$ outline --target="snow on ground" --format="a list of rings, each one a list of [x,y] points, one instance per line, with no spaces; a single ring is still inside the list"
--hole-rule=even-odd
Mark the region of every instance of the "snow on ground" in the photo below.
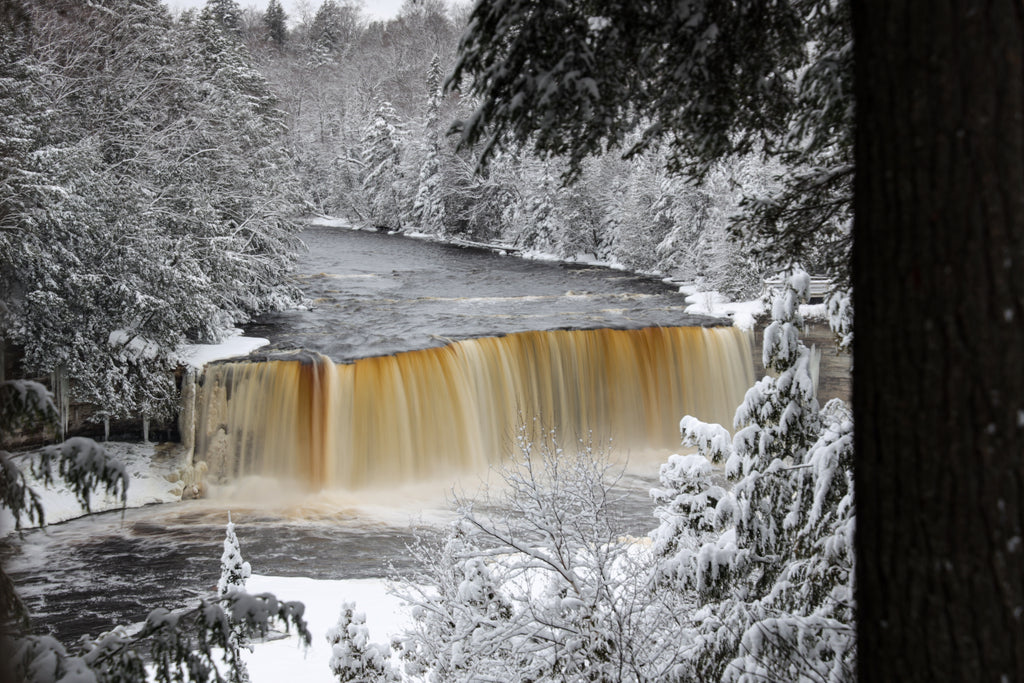
[[[371,642],[387,645],[393,636],[403,631],[412,623],[411,610],[401,599],[389,593],[388,582],[380,579],[318,580],[301,577],[281,577],[252,575],[246,583],[246,591],[253,594],[268,592],[285,601],[302,601],[305,605],[305,617],[313,638],[310,648],[304,650],[296,636],[254,645],[253,653],[244,653],[252,683],[279,683],[283,681],[300,681],[304,683],[331,683],[335,680],[329,667],[331,648],[326,639],[326,631],[337,623],[343,601],[355,601],[357,610],[366,613]],[[393,657],[393,664],[400,670],[400,661]]]
[[[252,594],[271,592],[280,600],[304,602],[305,618],[312,636],[311,647],[304,649],[296,635],[255,644],[251,653],[243,652],[252,683],[278,683],[282,681],[301,681],[305,683],[331,683],[335,681],[329,667],[332,650],[326,639],[327,630],[336,625],[343,602],[355,602],[356,611],[365,613],[370,642],[388,646],[394,637],[410,629],[413,623],[411,606],[392,592],[392,583],[382,579],[318,580],[302,577],[278,577],[253,574],[247,581],[245,590]],[[518,598],[544,590],[548,582],[541,572],[541,581],[535,581],[528,575],[517,572],[518,577],[511,579],[512,588],[518,592]],[[631,546],[630,557],[636,559],[650,551],[650,538],[641,538]],[[392,664],[397,671],[402,671],[402,662],[392,652]],[[624,566],[629,566],[627,558],[623,558]]]
[[[698,291],[697,285],[683,285],[678,288],[681,293],[686,294],[687,307],[684,312],[691,314],[701,314],[731,318],[735,326],[747,330],[754,329],[755,318],[767,312],[764,296],[750,301],[733,302],[726,296],[716,291]],[[827,317],[826,304],[801,304],[799,313],[806,319],[823,319]]]
[[[686,294],[687,307],[684,312],[691,314],[701,314],[731,318],[735,326],[745,330],[753,329],[756,317],[765,311],[765,304],[762,297],[751,301],[737,302],[731,301],[728,297],[716,291],[698,291],[696,285],[684,285],[679,288],[681,293]]]
[[[310,225],[329,227],[334,227],[358,230],[359,228],[350,222],[348,219],[344,218],[319,215],[304,221],[302,221]]]
[[[242,336],[241,330],[236,329],[234,334],[219,344],[195,344],[182,346],[178,353],[181,362],[195,369],[200,369],[206,364],[212,361],[248,355],[253,351],[269,344],[269,340],[262,338]]]
[[[114,459],[124,464],[130,480],[127,492],[127,507],[140,507],[151,504],[179,501],[181,497],[182,486],[178,479],[178,471],[183,466],[184,451],[177,445],[146,443],[128,443],[113,442],[102,444]],[[53,485],[48,487],[32,476],[30,469],[32,453],[13,455],[12,460],[24,473],[29,484],[39,495],[45,511],[46,524],[52,524],[83,516],[86,514],[71,491],[66,487],[60,478],[56,478]],[[98,493],[92,496],[90,504],[93,512],[97,512],[120,508],[121,502],[119,497]],[[5,507],[0,512],[0,538],[14,530],[14,518]],[[23,529],[37,526],[23,522]]]

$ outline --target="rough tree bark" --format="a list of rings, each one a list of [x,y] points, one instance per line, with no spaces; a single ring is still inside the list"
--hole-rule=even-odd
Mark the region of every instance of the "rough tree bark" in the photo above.
[[[854,392],[857,433],[859,672],[861,681],[1024,681],[1024,157],[1024,4],[1019,0],[867,0],[854,2],[857,98],[854,277],[857,309]]]

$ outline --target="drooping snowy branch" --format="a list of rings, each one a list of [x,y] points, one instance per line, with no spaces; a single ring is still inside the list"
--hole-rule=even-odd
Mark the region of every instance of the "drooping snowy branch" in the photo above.
[[[799,270],[791,275],[772,305],[772,322],[765,331],[764,364],[778,374],[761,379],[747,394],[735,417],[736,432],[731,441],[724,428],[687,417],[680,422],[684,443],[698,448],[698,454],[673,457],[662,469],[662,488],[652,490],[661,524],[654,536],[659,578],[682,591],[692,591],[703,606],[691,619],[689,651],[680,669],[695,678],[736,681],[773,680],[851,680],[855,679],[854,512],[852,465],[853,425],[850,411],[837,399],[819,410],[808,368],[808,351],[799,340],[799,303],[807,294],[808,276]],[[711,461],[726,462],[725,473],[736,482],[727,493],[710,481]]]

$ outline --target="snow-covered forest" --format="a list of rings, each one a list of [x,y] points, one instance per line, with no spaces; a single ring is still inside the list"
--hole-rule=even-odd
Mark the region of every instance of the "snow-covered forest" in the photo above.
[[[23,373],[57,378],[54,389],[97,407],[93,420],[135,416],[165,420],[177,412],[182,346],[221,340],[262,313],[302,305],[300,288],[287,277],[300,251],[302,219],[329,215],[366,228],[491,245],[506,252],[609,264],[748,299],[760,292],[766,275],[783,270],[765,335],[763,363],[770,374],[749,390],[731,425],[710,425],[679,414],[682,445],[697,452],[669,457],[654,491],[649,543],[617,531],[610,470],[593,444],[565,448],[559,435],[518,440],[499,499],[457,500],[456,521],[410,550],[423,565],[396,585],[410,616],[389,644],[370,643],[366,616],[347,598],[326,637],[332,656],[323,669],[341,681],[614,680],[854,680],[857,672],[852,413],[841,401],[817,404],[811,354],[799,341],[812,272],[832,278],[831,316],[847,347],[853,335],[847,268],[851,231],[852,117],[850,24],[845,3],[811,2],[760,20],[778,41],[754,46],[744,11],[673,12],[668,36],[647,25],[651,45],[689,44],[669,83],[644,82],[650,102],[623,103],[614,72],[635,56],[636,73],[665,59],[654,47],[629,55],[632,13],[611,2],[605,15],[581,17],[524,1],[451,7],[440,0],[409,0],[391,21],[369,21],[354,0],[329,0],[289,18],[278,0],[245,9],[235,0],[208,0],[204,8],[173,14],[157,0],[8,0],[0,26],[0,342],[18,347]],[[33,681],[266,679],[246,655],[275,622],[308,647],[311,636],[301,604],[244,591],[251,572],[229,520],[218,592],[181,611],[153,610],[142,623],[72,645],[25,633],[3,641],[18,673]],[[77,437],[43,449],[19,469],[3,454],[1,505],[19,523],[43,524],[46,507],[34,488],[61,478],[86,510],[96,488],[126,501],[127,471],[95,442]],[[50,392],[32,381],[0,382],[0,437],[62,418]],[[28,616],[6,574],[0,574],[6,629],[26,628]],[[533,72],[533,50],[562,57],[546,71]],[[713,84],[725,56],[730,84]],[[583,139],[566,125],[595,126]]]
[[[24,349],[24,371],[38,376],[57,371],[71,380],[75,399],[99,406],[96,418],[127,416],[165,417],[176,410],[177,392],[173,382],[176,349],[186,340],[215,340],[260,312],[294,303],[294,290],[283,277],[300,246],[292,220],[301,201],[285,141],[286,124],[277,99],[216,6],[174,19],[163,5],[153,2],[80,3],[59,1],[5,4],[0,67],[0,287],[4,292],[2,338]]]
[[[769,269],[796,258],[813,273],[841,270],[849,228],[849,204],[839,198],[794,249],[777,250],[750,223],[772,225],[772,212],[794,211],[794,185],[820,177],[846,179],[848,146],[822,146],[808,121],[800,141],[763,142],[707,164],[699,179],[680,174],[677,149],[648,144],[641,119],[616,147],[576,163],[535,153],[526,144],[487,150],[490,162],[478,173],[482,144],[466,146],[451,126],[473,117],[480,99],[459,89],[463,78],[447,83],[470,8],[432,0],[406,3],[396,19],[370,22],[355,2],[330,0],[290,18],[276,1],[261,9],[223,0],[174,16],[157,1],[119,0],[87,5],[48,0],[13,10],[4,27],[2,112],[4,229],[0,236],[3,288],[14,294],[3,317],[3,337],[25,349],[25,370],[38,376],[56,372],[70,380],[73,399],[100,406],[93,419],[135,416],[166,417],[174,412],[175,390],[169,379],[181,343],[215,341],[255,315],[296,301],[284,277],[299,247],[294,220],[313,214],[343,216],[361,225],[504,245],[519,251],[599,261],[668,275],[735,296],[755,295]],[[824,14],[816,64],[828,66],[843,58],[843,20]],[[800,97],[825,98],[818,108],[834,118],[848,116],[849,95],[822,91],[812,69]]]
[[[482,0],[469,4],[408,0],[394,19],[371,21],[356,0],[250,6],[231,0],[173,13],[159,0],[0,0],[0,443],[44,432],[54,443],[16,455],[0,449],[0,517],[20,530],[94,509],[158,502],[127,488],[169,491],[183,528],[201,527],[202,516],[181,491],[200,492],[206,462],[179,462],[144,441],[126,466],[93,439],[61,434],[69,400],[92,405],[91,421],[171,419],[178,410],[186,359],[188,343],[221,341],[266,313],[301,310],[306,282],[291,278],[304,220],[490,245],[494,252],[608,264],[746,298],[777,272],[761,359],[767,375],[748,390],[729,425],[678,415],[682,452],[666,456],[651,494],[649,535],[631,537],[617,526],[620,481],[597,444],[534,431],[510,445],[500,484],[480,499],[458,495],[455,509],[404,550],[419,566],[388,585],[402,615],[372,637],[385,589],[381,569],[364,583],[263,575],[229,516],[217,588],[172,579],[169,600],[74,641],[33,630],[22,589],[42,604],[55,598],[45,532],[4,539],[0,594],[0,677],[37,682],[342,680],[347,681],[671,681],[1024,680],[1024,475],[1023,347],[1024,177],[1024,17],[1018,0],[953,0],[930,7],[904,0],[626,0]],[[853,407],[814,397],[814,355],[799,341],[811,272],[833,283],[826,309],[843,348],[853,346],[852,283],[860,316]],[[102,551],[69,565],[77,598],[111,602],[137,588],[133,573],[97,589],[84,576],[109,560]],[[140,509],[144,539],[185,543]],[[401,271],[350,278],[397,290]],[[326,376],[299,359],[295,376],[318,388]],[[89,542],[101,518],[89,515],[68,553]],[[307,605],[277,599],[266,587],[300,588]],[[372,553],[395,538],[357,532]],[[321,513],[319,498],[297,506],[302,522]],[[455,309],[469,299],[441,291],[435,304]],[[347,506],[328,525],[364,521]],[[10,557],[38,575],[8,574]],[[590,296],[565,286],[551,300]],[[233,377],[210,389],[233,394]]]
[[[484,145],[460,146],[461,136],[451,130],[454,122],[472,118],[480,100],[460,90],[461,80],[446,82],[455,64],[459,39],[471,8],[432,0],[406,3],[394,21],[366,23],[356,2],[326,0],[316,11],[290,18],[289,30],[277,29],[278,11],[248,12],[241,28],[242,36],[287,112],[288,142],[311,209],[380,228],[505,244],[519,250],[615,263],[634,270],[661,272],[736,296],[757,294],[768,268],[755,243],[729,240],[735,219],[758,203],[770,203],[785,191],[782,178],[792,170],[793,162],[781,153],[765,156],[761,147],[714,162],[701,182],[692,182],[670,170],[671,150],[653,148],[624,159],[623,154],[640,141],[644,125],[639,120],[624,144],[587,160],[580,169],[572,169],[568,161],[536,154],[526,145],[515,145],[490,154],[484,173],[476,173]],[[829,260],[814,250],[835,237],[821,230],[819,245],[808,245],[803,254],[807,267],[821,273]],[[847,217],[839,215],[834,227],[844,228]],[[562,182],[571,175],[576,182],[569,188]]]

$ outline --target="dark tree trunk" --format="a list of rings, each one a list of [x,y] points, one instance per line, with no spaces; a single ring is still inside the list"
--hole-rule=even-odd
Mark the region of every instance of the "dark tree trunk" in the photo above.
[[[854,382],[856,440],[859,675],[862,681],[1024,681],[1024,156],[1024,4],[1019,0],[867,0],[854,3],[857,113],[854,274],[857,313]]]

